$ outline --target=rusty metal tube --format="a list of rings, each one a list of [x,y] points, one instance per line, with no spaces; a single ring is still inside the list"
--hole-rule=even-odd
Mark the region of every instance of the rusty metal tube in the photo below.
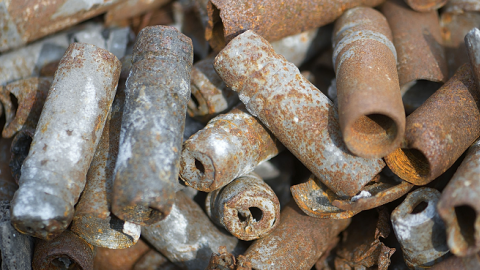
[[[372,7],[381,4],[385,0],[349,0],[341,1],[319,0],[313,1],[291,0],[287,2],[270,1],[254,2],[246,0],[210,0],[207,5],[209,19],[205,34],[206,38],[215,51],[219,51],[232,39],[246,30],[252,30],[269,41],[273,41],[331,23],[341,15],[347,9],[363,5]]]
[[[125,108],[122,119],[118,157],[116,162],[112,206],[112,212],[120,219],[141,225],[153,224],[166,217],[170,211],[175,197],[175,185],[178,179],[181,146],[182,146],[187,103],[190,95],[190,74],[193,58],[193,54],[191,40],[173,27],[165,26],[145,27],[139,34],[134,48],[132,66],[127,82]]]
[[[418,12],[426,12],[435,11],[440,8],[444,6],[447,2],[449,0],[404,0],[412,9]]]
[[[211,192],[207,196],[205,203],[208,216],[218,225],[223,227],[233,235],[238,238],[245,241],[249,241],[264,237],[270,233],[276,228],[280,221],[280,206],[279,201],[273,190],[255,173],[251,173],[244,176],[239,177],[224,187]]]
[[[333,62],[336,74],[336,84],[340,127],[346,146],[353,154],[366,158],[380,158],[395,150],[400,144],[404,134],[405,122],[405,117],[398,80],[396,65],[397,56],[388,22],[382,14],[374,9],[366,7],[356,7],[345,12],[335,23],[333,39]]]
[[[146,12],[157,9],[171,1],[172,0],[128,0],[116,5],[108,10],[105,15],[104,19],[106,25],[110,25],[114,22],[123,20],[140,15]]]
[[[217,55],[214,65],[218,73],[222,77],[226,84],[236,91],[249,112],[260,119],[265,125],[309,170],[320,178],[331,189],[337,194],[352,196],[356,195],[385,165],[381,159],[367,159],[355,156],[348,152],[341,135],[336,108],[333,103],[312,84],[300,74],[299,69],[274,52],[270,44],[264,39],[252,31],[247,31],[230,42],[225,49]]]
[[[150,251],[152,250],[144,241],[140,240],[135,244],[127,248],[123,249],[110,249],[101,247],[97,248],[94,260],[94,270],[131,270],[138,260],[139,260]]]
[[[183,145],[180,176],[189,186],[202,191],[209,192],[221,188],[235,179],[252,171],[259,164],[277,155],[280,151],[282,146],[278,141],[261,122],[249,113],[248,113],[243,104],[238,106],[226,114],[220,115],[212,119],[205,128],[196,133],[188,140]]]
[[[17,230],[44,239],[52,239],[66,229],[73,217],[75,205],[85,185],[86,175],[96,147],[102,133],[107,115],[113,101],[120,72],[120,62],[114,55],[105,50],[92,45],[81,43],[73,43],[68,49],[61,61],[41,114],[29,153],[22,167],[22,174],[19,181],[19,188],[12,201],[12,223]]]
[[[470,64],[464,64],[447,83],[438,90],[420,107],[407,118],[405,140],[405,144],[384,158],[389,168],[402,179],[416,185],[425,185],[446,171],[460,156],[480,135],[480,126],[476,124],[480,121],[480,93],[476,86]]]
[[[391,213],[391,220],[395,234],[401,246],[406,264],[411,268],[418,267],[430,267],[443,259],[442,256],[448,253],[449,249],[446,242],[445,226],[437,211],[436,206],[441,195],[439,191],[431,188],[420,188],[408,194],[404,201]]]
[[[142,236],[159,251],[172,262],[183,268],[203,270],[207,267],[211,254],[219,249],[220,246],[226,246],[227,251],[232,252],[236,255],[243,251],[239,244],[238,238],[221,233],[208,218],[198,204],[189,198],[181,191],[176,193],[176,200],[171,212],[165,219],[152,225],[142,227]]]

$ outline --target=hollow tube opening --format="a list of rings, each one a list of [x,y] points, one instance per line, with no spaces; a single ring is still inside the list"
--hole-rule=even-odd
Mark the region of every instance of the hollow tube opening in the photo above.
[[[199,101],[198,100],[193,93],[192,95],[191,93],[190,101],[192,101],[188,103],[188,108],[192,110],[193,111],[198,110],[198,109],[200,105]]]
[[[209,2],[213,11],[212,18],[212,24],[213,22],[211,37],[210,41],[213,48],[218,51],[224,47],[225,47],[226,43],[224,35],[224,26],[220,16],[220,11],[213,3]]]
[[[470,246],[475,246],[475,231],[476,211],[472,207],[465,205],[455,206],[455,214],[459,229],[464,241]]]
[[[16,96],[14,94],[10,93],[9,94],[11,100],[12,106],[12,111],[14,112],[15,116],[18,108],[18,100]]]
[[[59,257],[52,260],[49,269],[59,269],[72,270],[79,269],[79,267],[77,267],[77,264],[69,258],[64,256],[60,257]]]
[[[411,210],[411,214],[418,214],[422,212],[427,208],[428,204],[427,202],[423,201],[422,201],[418,203],[414,206],[412,212]]]
[[[353,124],[351,130],[352,132],[348,139],[350,146],[358,152],[365,153],[377,153],[385,151],[384,149],[389,148],[390,146],[395,140],[397,136],[397,125],[393,119],[383,114],[371,114],[358,118]]]
[[[197,159],[195,159],[195,168],[199,171],[202,176],[205,174],[205,168],[202,162],[201,162]]]
[[[250,207],[249,210],[254,220],[254,221],[258,222],[259,221],[263,218],[263,211],[260,209],[256,207]]]
[[[240,222],[244,222],[248,219],[247,218],[244,214],[239,211],[237,211],[238,218]]]
[[[409,182],[416,184],[423,184],[423,180],[427,178],[430,174],[430,170],[431,170],[429,161],[423,153],[417,149],[411,148],[412,149],[404,148],[399,148],[396,150],[386,158],[386,160],[391,170],[401,178]]]

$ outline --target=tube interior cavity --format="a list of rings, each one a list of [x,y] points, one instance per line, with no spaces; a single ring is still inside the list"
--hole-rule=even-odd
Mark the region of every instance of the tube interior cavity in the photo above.
[[[212,10],[212,17],[211,21],[213,25],[210,27],[212,27],[209,41],[212,46],[216,51],[220,51],[226,45],[226,41],[224,35],[224,26],[220,16],[220,10],[213,3],[209,1],[208,5],[210,6],[208,8]]]
[[[380,152],[384,149],[389,147],[396,140],[398,133],[398,129],[395,121],[391,118],[382,114],[369,114],[356,120],[353,124],[351,129],[351,133],[348,139],[351,143],[350,144],[356,149],[361,149],[362,153],[368,152],[375,153]]]
[[[430,174],[431,169],[429,161],[426,157],[420,150],[412,148],[411,149],[405,148],[399,148],[387,157],[387,162],[391,170],[401,178],[409,182],[422,182],[427,179]]]
[[[422,212],[427,208],[428,204],[429,203],[425,201],[422,201],[418,202],[416,206],[415,205],[410,213],[411,214],[418,214]]]
[[[467,205],[461,205],[454,208],[456,217],[456,222],[458,225],[459,230],[462,240],[470,247],[475,245],[475,222],[477,217],[476,212],[473,208]]]

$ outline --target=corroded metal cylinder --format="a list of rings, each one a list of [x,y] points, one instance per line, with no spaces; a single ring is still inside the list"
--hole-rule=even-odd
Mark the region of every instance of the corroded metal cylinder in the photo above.
[[[253,269],[310,269],[325,251],[331,241],[336,240],[337,235],[349,225],[350,219],[335,220],[331,219],[320,219],[307,216],[292,201],[281,211],[281,221],[277,228],[269,235],[261,239],[255,241],[244,254],[251,263]]]
[[[441,195],[439,191],[431,188],[420,188],[408,194],[406,198],[391,214],[391,219],[394,231],[402,249],[405,261],[409,267],[430,267],[442,260],[442,256],[448,253],[449,251],[446,241],[445,228],[444,224],[437,211],[436,206]]]
[[[215,226],[208,218],[198,204],[189,198],[181,191],[176,193],[176,200],[171,212],[165,219],[152,225],[142,227],[142,237],[152,245],[172,262],[183,268],[203,270],[207,267],[212,252],[216,252],[220,246],[226,246],[227,251],[238,254],[244,250],[239,246],[239,242],[235,237],[226,235],[218,230]]]
[[[367,158],[380,158],[387,155],[399,146],[403,138],[405,126],[405,117],[398,80],[396,64],[397,56],[395,48],[392,42],[392,35],[387,21],[383,15],[374,9],[365,7],[356,7],[345,12],[335,23],[333,39],[333,63],[335,68],[339,118],[340,127],[346,146],[353,154]]]
[[[384,158],[390,169],[401,178],[416,185],[425,185],[446,171],[480,135],[480,128],[477,124],[480,120],[480,92],[477,88],[471,67],[465,63],[447,83],[438,90],[420,107],[407,118],[405,140],[405,144]]]
[[[385,1],[383,0],[348,0],[342,1],[320,0],[311,1],[291,0],[286,3],[285,2],[271,1],[253,2],[246,0],[210,0],[207,5],[209,19],[205,34],[206,38],[215,51],[219,51],[232,39],[246,30],[253,30],[261,36],[270,41],[274,41],[308,30],[325,25],[332,22],[340,16],[347,9],[362,5],[367,6],[375,6]],[[322,13],[322,17],[317,15]]]
[[[446,4],[448,0],[403,0],[414,10],[420,12],[424,12],[435,11],[440,8]]]
[[[43,108],[29,153],[21,169],[22,174],[19,181],[20,188],[16,193],[12,202],[12,223],[17,230],[44,239],[52,239],[66,229],[73,217],[75,205],[85,185],[86,175],[99,140],[102,133],[107,115],[113,101],[120,72],[120,62],[114,55],[105,50],[92,45],[81,43],[73,43],[68,49],[61,61]]]
[[[134,48],[132,66],[127,82],[125,108],[123,115],[121,127],[119,151],[115,169],[114,192],[112,204],[112,212],[121,219],[127,221],[141,225],[152,224],[166,217],[170,211],[175,197],[175,188],[178,178],[180,155],[183,138],[187,103],[190,96],[190,73],[193,57],[191,40],[173,27],[165,26],[145,27],[139,34]]]
[[[94,260],[94,270],[132,270],[132,268],[136,263],[140,259],[150,251],[152,250],[143,240],[139,240],[136,244],[127,248],[123,249],[110,249],[101,247],[97,248]]]
[[[278,141],[259,120],[246,111],[244,105],[240,105],[227,113],[216,117],[210,121],[206,127],[192,136],[184,143],[182,153],[180,177],[190,186],[201,191],[209,192],[221,188],[235,179],[252,171],[259,164],[277,155],[281,149],[281,145]]]
[[[272,189],[255,173],[239,177],[224,187],[211,192],[208,195],[205,202],[207,214],[216,224],[223,227],[233,235],[242,240],[249,241],[264,237],[270,233],[276,228],[280,221],[280,205],[277,197]]]
[[[252,31],[247,31],[230,42],[224,50],[218,54],[214,64],[215,68],[226,84],[236,91],[249,112],[260,119],[267,128],[313,173],[321,179],[331,189],[337,194],[355,196],[384,166],[382,159],[366,159],[352,155],[347,149],[342,139],[336,109],[333,103],[312,84],[300,74],[299,69],[274,52],[270,44],[264,39]]]

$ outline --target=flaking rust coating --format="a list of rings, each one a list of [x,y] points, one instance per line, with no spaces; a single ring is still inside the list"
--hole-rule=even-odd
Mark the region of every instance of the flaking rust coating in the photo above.
[[[0,53],[9,49],[18,47],[27,43],[63,29],[95,16],[104,12],[118,3],[126,1],[124,0],[50,0],[33,0],[29,1],[4,1],[0,2]]]
[[[127,81],[125,108],[121,127],[119,151],[115,169],[114,193],[112,204],[112,210],[114,214],[123,220],[142,225],[152,224],[166,217],[170,211],[175,198],[175,185],[178,180],[179,166],[187,106],[190,95],[190,74],[193,58],[193,50],[191,40],[173,27],[165,26],[145,27],[139,34],[133,50],[132,68]]]
[[[227,251],[237,255],[243,251],[238,240],[234,236],[229,236],[219,231],[202,210],[199,205],[189,198],[182,191],[176,192],[176,200],[171,212],[165,219],[152,225],[142,227],[142,237],[152,245],[172,262],[180,267],[192,270],[203,270],[207,267],[211,254],[219,249],[220,246],[226,246]]]
[[[435,265],[431,268],[429,269],[434,270],[449,270],[453,269],[458,270],[463,270],[480,269],[480,254],[477,253],[469,256],[461,257],[452,256]]]
[[[124,221],[112,214],[110,209],[113,193],[112,187],[113,183],[115,163],[117,159],[122,117],[124,108],[125,94],[124,80],[119,81],[124,85],[119,85],[117,92],[99,142],[97,148],[86,177],[87,181],[83,192],[75,209],[75,213],[70,229],[89,243],[95,246],[113,249],[122,249],[127,248],[135,244],[140,236],[141,229],[139,225]]]
[[[440,8],[444,6],[447,2],[449,0],[404,0],[412,9],[418,12],[426,12],[435,11]]]
[[[424,80],[443,83],[448,80],[448,69],[444,50],[442,46],[442,39],[439,21],[439,17],[437,11],[433,11],[421,13],[412,10],[407,6],[403,0],[388,0],[382,5],[381,10],[385,16],[390,26],[397,55],[399,84],[404,92],[408,86],[419,80]]]
[[[249,113],[242,104],[236,107],[226,114],[220,115],[212,119],[207,126],[193,135],[184,143],[182,152],[180,176],[188,185],[196,189],[207,192],[211,192],[224,186],[235,179],[252,171],[259,164],[274,157],[282,150],[283,146],[268,130],[260,121]]]
[[[396,63],[397,57],[390,28],[386,19],[381,13],[374,9],[366,7],[357,7],[347,11],[336,21],[333,33],[333,62],[335,69],[339,119],[340,126],[346,146],[353,154],[366,158],[380,158],[387,155],[399,147],[405,131],[405,115],[399,86]]]
[[[21,169],[22,174],[19,180],[19,188],[12,201],[12,223],[17,230],[43,239],[52,239],[66,229],[73,217],[75,205],[85,185],[86,175],[104,127],[105,122],[114,97],[120,72],[120,62],[114,55],[105,50],[92,45],[81,43],[73,43],[68,49],[61,61],[52,84],[39,120],[28,155]]]
[[[215,68],[226,84],[239,94],[241,101],[245,104],[248,111],[262,121],[269,130],[313,173],[331,189],[340,196],[355,196],[385,165],[381,159],[367,159],[355,156],[350,153],[343,142],[338,121],[337,111],[333,103],[312,84],[301,75],[297,67],[287,61],[280,55],[276,54],[270,44],[264,39],[252,31],[247,31],[233,40],[217,56],[214,63]]]
[[[46,77],[31,77],[33,78],[24,79],[11,83],[5,86],[3,91],[0,91],[0,102],[2,103],[5,110],[6,122],[2,132],[2,137],[7,138],[11,138],[26,125],[35,129],[52,82],[52,78]],[[10,95],[14,95],[17,100],[18,106],[19,107],[15,108]]]
[[[253,2],[246,0],[237,1],[235,0],[212,0],[207,3],[207,8],[209,19],[205,34],[206,38],[215,51],[220,51],[227,43],[238,35],[247,30],[252,30],[269,41],[273,41],[331,23],[341,15],[345,10],[362,5],[372,7],[381,4],[385,0],[346,0],[342,1],[322,0],[309,1],[295,0],[291,0],[286,2],[278,1],[261,1]]]
[[[281,217],[281,221],[277,228],[269,235],[261,239],[255,241],[244,254],[246,258],[251,264],[253,269],[310,269],[327,249],[330,242],[336,240],[337,235],[349,225],[350,219],[335,220],[331,219],[320,219],[307,216],[292,201],[282,210]]]
[[[391,217],[392,224],[396,237],[400,243],[405,261],[410,268],[419,267],[430,267],[443,259],[442,257],[449,252],[446,241],[445,228],[444,224],[437,211],[436,206],[441,195],[439,191],[431,188],[420,188],[408,194],[405,200],[392,212]],[[417,206],[421,207],[421,203],[427,203],[425,208],[416,209]]]
[[[10,148],[12,143],[12,139],[0,138],[0,201],[9,201],[13,198],[14,194],[18,187],[13,176],[9,165],[11,157]]]
[[[212,55],[207,58],[200,61],[193,65],[191,73],[191,97],[188,103],[188,115],[204,123],[209,121],[218,114],[224,113],[233,108],[239,101],[237,93],[226,87],[224,83],[215,70],[213,65],[214,55]]]
[[[425,185],[446,171],[480,135],[480,128],[477,124],[480,120],[480,93],[475,82],[472,70],[469,64],[464,64],[447,83],[438,90],[420,107],[407,117],[405,140],[404,145],[385,158],[389,168],[402,179],[416,185]]]
[[[95,253],[95,247],[89,244],[69,230],[67,230],[54,239],[49,241],[43,240],[36,241],[33,257],[32,265],[34,270],[65,269],[92,270],[93,266]]]
[[[280,221],[280,204],[278,199],[273,190],[255,173],[251,173],[244,176],[239,177],[224,187],[216,190],[209,193],[205,201],[207,214],[216,224],[224,228],[236,237],[242,240],[249,241],[264,237],[270,233],[276,228]]]
[[[127,248],[123,249],[111,249],[99,247],[96,250],[94,261],[94,270],[132,270],[132,268],[141,257],[148,253],[151,249],[146,243],[141,240],[139,240],[136,244]]]

